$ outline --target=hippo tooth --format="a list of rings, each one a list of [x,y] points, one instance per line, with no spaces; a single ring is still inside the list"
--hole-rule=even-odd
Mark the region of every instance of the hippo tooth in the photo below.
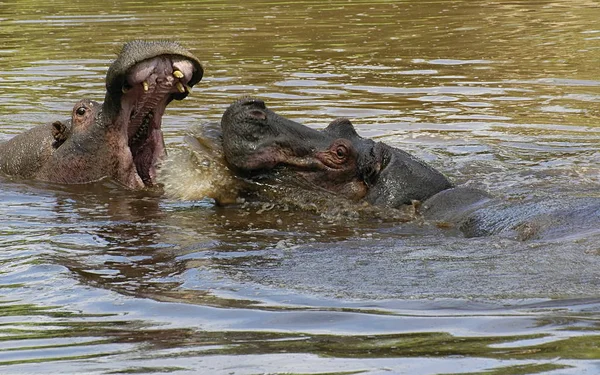
[[[192,91],[192,86],[186,85],[185,84],[185,87],[189,93],[190,92]]]
[[[178,81],[176,84],[176,87],[180,93],[185,93],[186,91],[186,90],[182,83]]]
[[[177,70],[174,70],[173,72],[173,76],[174,76],[179,79],[183,78],[184,76],[184,75],[181,71]]]
[[[148,91],[149,90],[149,86],[147,81],[143,81],[142,83],[144,90],[144,91]]]
[[[130,90],[124,86],[123,86],[121,91],[122,91],[123,94],[125,94]]]

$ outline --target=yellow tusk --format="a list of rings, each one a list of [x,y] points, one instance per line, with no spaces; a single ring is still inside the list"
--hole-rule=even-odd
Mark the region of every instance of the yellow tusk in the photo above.
[[[184,76],[184,75],[181,71],[177,70],[174,70],[173,72],[173,76],[174,76],[179,79],[183,78]]]
[[[148,91],[149,90],[149,86],[147,82],[146,81],[142,81],[144,82],[142,83],[144,91]]]
[[[176,87],[180,93],[185,93],[186,91],[186,90],[182,83],[181,82],[177,82],[176,85]]]
[[[130,90],[124,86],[123,86],[121,91],[122,91],[123,94],[125,94]]]

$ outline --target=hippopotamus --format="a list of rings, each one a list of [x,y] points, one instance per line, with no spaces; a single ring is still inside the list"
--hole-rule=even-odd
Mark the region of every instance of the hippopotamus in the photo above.
[[[593,195],[588,196],[552,195],[521,199],[516,201],[509,201],[493,196],[487,192],[476,188],[461,186],[441,191],[422,203],[421,212],[424,217],[441,225],[456,228],[467,237],[477,237],[493,235],[500,235],[518,240],[570,238],[577,238],[600,233],[600,198]]]
[[[290,184],[309,192],[325,192],[331,197],[339,197],[357,203],[356,207],[367,205],[379,207],[383,212],[410,207],[416,211],[419,217],[444,229],[454,228],[467,237],[501,234],[524,240],[568,235],[573,229],[599,231],[600,199],[592,197],[548,200],[539,199],[516,203],[505,201],[479,189],[463,186],[456,186],[444,175],[423,161],[397,148],[359,136],[350,120],[343,118],[335,119],[324,130],[316,130],[278,115],[266,107],[263,101],[252,98],[244,98],[230,105],[221,118],[221,133],[217,138],[213,128],[208,139],[188,139],[187,143],[195,149],[218,148],[219,141],[222,149],[211,151],[213,155],[222,155],[224,162],[211,163],[215,166],[225,165],[236,178],[218,178],[228,184],[236,184],[238,193],[252,185],[242,185],[239,181],[267,182],[276,186]]]
[[[221,122],[224,156],[231,169],[238,174],[250,177],[275,170],[280,174],[292,174],[301,176],[305,182],[355,201],[365,201],[371,204],[395,207],[410,203],[415,200],[425,200],[435,194],[453,186],[447,177],[424,162],[406,152],[383,143],[360,137],[349,120],[344,118],[335,120],[321,132],[278,115],[267,108],[263,101],[250,98],[245,98],[231,105],[224,113]]]
[[[395,207],[417,200],[424,200],[436,193],[452,186],[449,180],[441,173],[422,161],[403,151],[359,136],[348,120],[342,119],[335,121],[324,131],[318,131],[280,116],[267,109],[264,102],[256,99],[246,98],[234,103],[225,111],[220,124],[210,123],[193,127],[184,139],[189,152],[174,152],[163,164],[160,170],[160,180],[168,197],[184,199],[213,198],[217,204],[228,204],[255,198],[260,200],[285,201],[298,206],[315,204],[331,206],[344,205],[343,201],[331,202],[332,197],[341,197],[352,202],[367,202],[371,204]],[[310,194],[297,194],[297,189],[283,191],[285,187],[295,187],[303,185]]]
[[[79,101],[74,107],[71,119],[40,125],[16,136],[0,145],[0,173],[21,178],[68,184],[82,184],[110,178],[129,189],[135,190],[156,186],[156,166],[166,153],[161,126],[163,114],[167,106],[173,99],[182,100],[188,95],[191,89],[203,77],[203,68],[199,60],[190,52],[177,43],[162,41],[133,41],[124,45],[117,58],[109,67],[106,77],[106,95],[102,104],[89,100]]]

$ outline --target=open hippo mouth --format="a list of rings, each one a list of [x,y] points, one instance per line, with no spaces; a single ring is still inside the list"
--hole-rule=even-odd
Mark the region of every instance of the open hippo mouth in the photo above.
[[[118,143],[118,154],[117,158],[121,170],[128,171],[126,176],[120,181],[132,188],[155,186],[157,164],[166,154],[161,126],[164,113],[167,106],[173,99],[182,100],[189,94],[192,86],[202,79],[203,68],[196,58],[176,43],[166,42],[151,42],[135,41],[125,45],[117,60],[110,68],[107,75],[107,99],[103,108],[105,116],[109,116],[108,123],[112,124],[112,142]]]

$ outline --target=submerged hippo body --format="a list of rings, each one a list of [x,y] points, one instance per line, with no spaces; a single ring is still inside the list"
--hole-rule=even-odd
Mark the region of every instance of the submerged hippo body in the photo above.
[[[519,240],[544,239],[585,236],[589,234],[595,234],[600,232],[600,199],[593,196],[589,197],[556,196],[544,198],[530,198],[511,202],[496,198],[481,190],[464,187],[457,187],[440,192],[424,202],[421,208],[421,212],[426,219],[439,223],[447,224],[458,229],[467,237],[478,237],[492,235],[501,235]]]
[[[107,72],[105,101],[101,104],[85,100],[79,102],[75,105],[71,119],[38,126],[17,136],[0,145],[0,174],[59,183],[88,183],[108,177],[131,189],[139,189],[155,185],[156,165],[165,154],[164,142],[161,127],[162,117],[167,105],[174,99],[181,100],[187,96],[190,88],[202,79],[203,69],[198,59],[180,45],[170,42],[156,42],[134,41],[126,44]]]
[[[405,152],[382,143],[360,137],[348,119],[335,119],[324,131],[318,131],[279,116],[268,109],[262,101],[248,98],[236,102],[227,109],[221,120],[223,154],[227,164],[234,174],[253,181],[269,180],[279,184],[293,184],[309,191],[324,190],[333,195],[385,208],[398,208],[412,204],[427,221],[437,223],[442,227],[458,228],[466,237],[474,237],[499,234],[523,240],[565,236],[575,231],[598,231],[600,227],[600,200],[596,197],[565,199],[533,199],[520,202],[508,202],[494,197],[482,190],[465,187],[454,187],[448,179],[430,166]]]

